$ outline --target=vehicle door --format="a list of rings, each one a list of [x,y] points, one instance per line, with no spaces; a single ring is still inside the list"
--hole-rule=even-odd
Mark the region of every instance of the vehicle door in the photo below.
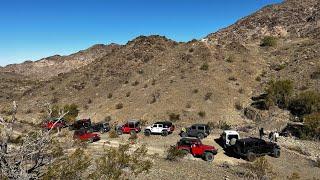
[[[162,133],[163,128],[163,124],[158,124],[157,131],[157,133]]]
[[[197,127],[193,125],[192,125],[189,130],[188,133],[189,136],[197,136]]]
[[[198,155],[202,155],[203,154],[203,150],[201,146],[201,143],[197,142],[193,142],[191,146],[191,151],[193,155],[197,156]]]
[[[128,123],[126,123],[123,127],[123,132],[125,133],[129,133],[130,132],[130,128]]]

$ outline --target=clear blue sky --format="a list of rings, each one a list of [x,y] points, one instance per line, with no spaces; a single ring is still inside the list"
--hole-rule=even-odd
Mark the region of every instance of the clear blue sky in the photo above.
[[[65,55],[87,48],[92,45],[99,43],[107,44],[112,42],[122,44],[140,35],[148,35],[155,34],[164,35],[176,41],[188,41],[194,38],[198,39],[229,25],[233,23],[237,20],[254,12],[264,6],[269,4],[281,2],[281,0],[0,0],[0,66],[13,63],[19,63],[25,60],[35,60],[45,57],[57,54]]]

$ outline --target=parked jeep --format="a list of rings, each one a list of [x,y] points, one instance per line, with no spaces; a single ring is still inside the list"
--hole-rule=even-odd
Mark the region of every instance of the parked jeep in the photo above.
[[[227,148],[233,145],[235,145],[236,141],[236,140],[240,139],[240,136],[238,132],[237,131],[229,130],[225,130],[220,136],[220,142],[222,147],[223,145],[223,148]]]
[[[162,136],[166,136],[170,134],[174,131],[175,127],[172,122],[166,121],[162,122],[157,122],[150,126],[147,126],[144,131],[145,136],[150,136],[152,134],[161,134]]]
[[[90,118],[88,119],[83,119],[75,121],[72,125],[69,126],[69,130],[76,130],[85,129],[89,129],[91,126],[91,120]]]
[[[100,132],[102,134],[107,132],[110,131],[110,127],[109,123],[105,122],[104,123],[100,122],[101,123],[95,123],[91,124],[91,126],[89,128],[90,131],[93,132]]]
[[[83,129],[81,130],[76,130],[74,133],[74,134],[73,138],[76,139],[80,140],[85,141],[93,142],[98,141],[100,140],[100,136],[96,133],[89,132],[88,130]]]
[[[139,133],[141,130],[140,122],[137,120],[129,120],[128,122],[121,126],[117,126],[116,129],[116,131],[118,135],[127,134],[132,134]]]
[[[52,118],[50,119],[47,120],[47,122],[46,120],[42,126],[44,128],[48,130],[52,129],[53,128],[63,128],[67,127],[66,121],[64,119]],[[57,122],[58,121],[60,122]]]
[[[200,139],[202,139],[206,137],[210,134],[211,131],[209,126],[205,124],[196,124],[192,125],[193,126],[187,128],[183,128],[179,135],[182,137],[196,137]]]
[[[180,150],[185,151],[186,154],[189,153],[196,157],[201,157],[206,161],[213,161],[214,157],[217,153],[216,147],[202,144],[201,140],[197,138],[192,138],[186,137],[188,138],[183,138],[178,142],[176,147]]]
[[[244,139],[240,139],[236,141],[235,145],[231,146],[233,150],[234,153],[239,156],[244,157],[248,160],[250,161],[254,161],[257,157],[267,155],[274,156],[272,157],[279,158],[280,156],[280,148],[276,143],[268,142],[262,139],[256,138],[246,138]]]

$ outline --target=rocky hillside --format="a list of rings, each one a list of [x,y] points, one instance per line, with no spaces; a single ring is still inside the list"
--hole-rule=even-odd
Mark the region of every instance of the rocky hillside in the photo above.
[[[98,121],[110,115],[114,121],[122,121],[129,118],[135,118],[144,119],[150,122],[170,118],[180,124],[195,122],[213,122],[224,121],[236,125],[254,123],[243,115],[243,108],[249,106],[252,102],[251,98],[264,92],[266,84],[273,79],[291,79],[294,83],[295,93],[312,89],[319,89],[319,77],[311,75],[318,72],[320,54],[319,33],[319,15],[320,7],[318,0],[289,0],[279,4],[266,7],[250,16],[244,18],[235,24],[216,33],[210,34],[206,40],[183,43],[179,43],[160,36],[142,36],[135,39],[122,46],[104,46],[100,48],[105,49],[94,62],[79,66],[71,66],[61,74],[57,76],[51,75],[52,79],[45,82],[40,82],[13,96],[0,98],[4,103],[0,104],[0,109],[13,100],[18,100],[25,112],[33,111],[38,113],[45,102],[60,104],[74,103],[78,104],[81,110],[81,116],[89,116]],[[261,47],[260,42],[266,35],[277,36],[277,42],[275,46],[269,47]],[[280,110],[279,115],[280,120],[285,120],[289,118]],[[25,68],[17,72],[24,72]],[[55,75],[60,73],[55,71]],[[263,119],[268,123],[268,119]]]
[[[54,76],[71,71],[71,70],[79,68],[83,66],[87,65],[93,61],[102,57],[110,53],[119,46],[115,44],[107,45],[99,44],[91,47],[85,50],[80,51],[76,53],[66,56],[55,55],[50,57],[44,58],[34,62],[30,61],[27,61],[21,64],[17,64],[9,65],[3,68],[0,68],[0,72],[6,72],[15,73],[19,75],[27,76],[33,79],[45,80],[49,79]]]

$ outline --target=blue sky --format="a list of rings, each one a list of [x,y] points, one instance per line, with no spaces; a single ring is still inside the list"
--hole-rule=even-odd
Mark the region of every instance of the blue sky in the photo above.
[[[35,60],[56,54],[65,55],[87,48],[92,45],[100,43],[107,44],[112,42],[122,44],[140,35],[148,35],[155,34],[164,35],[176,41],[188,41],[194,38],[199,39],[210,33],[214,32],[233,23],[237,20],[254,12],[266,5],[281,2],[281,0],[0,0],[0,67],[7,64],[18,63],[28,60]]]

